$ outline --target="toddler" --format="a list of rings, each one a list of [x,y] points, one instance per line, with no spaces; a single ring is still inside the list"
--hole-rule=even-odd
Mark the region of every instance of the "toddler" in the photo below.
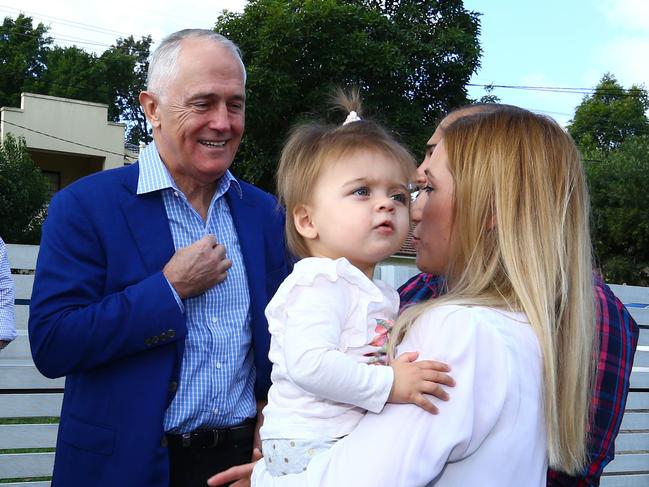
[[[379,412],[387,402],[412,402],[431,412],[436,409],[422,394],[432,394],[446,400],[446,392],[434,382],[453,385],[449,376],[435,372],[449,370],[442,364],[427,361],[415,362],[416,354],[408,354],[389,363],[386,351],[388,335],[399,306],[399,298],[394,289],[373,277],[376,264],[399,250],[409,230],[409,180],[414,169],[413,157],[378,125],[358,118],[359,102],[356,96],[340,100],[350,114],[342,126],[334,127],[317,124],[303,124],[293,130],[283,150],[277,174],[278,193],[286,208],[286,232],[289,249],[301,259],[280,287],[266,309],[271,337],[269,356],[272,363],[272,382],[260,435],[266,468],[275,476],[302,472],[313,455],[327,448],[354,428],[366,411]]]

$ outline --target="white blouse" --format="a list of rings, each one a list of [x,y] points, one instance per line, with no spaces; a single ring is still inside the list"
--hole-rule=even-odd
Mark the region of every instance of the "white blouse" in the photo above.
[[[261,439],[332,439],[347,435],[354,429],[367,410],[377,412],[382,410],[390,393],[394,374],[390,367],[368,364],[380,356],[381,345],[387,338],[386,328],[390,327],[398,312],[399,298],[395,290],[381,281],[372,281],[344,258],[335,259],[309,257],[299,261],[292,272],[281,285],[266,309],[271,339],[269,358],[273,364],[271,373],[272,385],[268,395],[268,404],[264,409],[264,423],[260,431]]]
[[[537,339],[524,314],[481,307],[443,305],[426,312],[415,324],[399,347],[399,352],[420,351],[420,359],[440,360],[449,364],[457,386],[448,389],[450,400],[446,402],[431,398],[439,409],[439,415],[433,415],[414,405],[387,405],[380,414],[367,414],[352,433],[328,450],[315,456],[302,474],[273,477],[265,471],[264,462],[258,462],[253,473],[253,486],[297,487],[386,486],[394,487],[427,486],[545,486],[547,465],[542,392],[542,361]]]

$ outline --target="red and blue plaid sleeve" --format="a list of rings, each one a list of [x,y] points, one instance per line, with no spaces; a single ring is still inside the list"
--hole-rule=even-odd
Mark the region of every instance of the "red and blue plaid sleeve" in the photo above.
[[[435,298],[442,294],[444,286],[444,281],[443,277],[421,272],[410,279],[398,289],[400,300],[400,311],[410,305],[433,298]]]

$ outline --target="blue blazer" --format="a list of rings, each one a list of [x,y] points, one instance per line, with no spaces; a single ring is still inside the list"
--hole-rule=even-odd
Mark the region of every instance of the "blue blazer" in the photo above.
[[[136,195],[139,165],[134,165],[90,175],[61,191],[52,200],[44,226],[30,308],[29,333],[34,362],[42,374],[50,378],[67,376],[57,444],[53,483],[54,487],[167,487],[169,479],[168,452],[162,445],[164,413],[175,394],[187,331],[185,320],[162,273],[163,268],[175,251],[163,201],[159,193]],[[264,399],[270,384],[270,365],[267,355],[270,339],[264,314],[265,306],[289,271],[284,235],[284,217],[273,196],[241,181],[242,198],[233,187],[226,195],[241,246],[250,290],[253,345],[257,374],[256,395]]]

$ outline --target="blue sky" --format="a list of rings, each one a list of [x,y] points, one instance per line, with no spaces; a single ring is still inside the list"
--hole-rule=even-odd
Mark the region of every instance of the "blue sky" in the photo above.
[[[541,2],[528,2],[513,0],[464,0],[466,9],[481,12],[481,43],[483,50],[482,68],[470,80],[476,84],[487,84],[581,88],[593,88],[606,72],[612,72],[625,87],[635,84],[649,85],[649,2],[645,0],[548,0]],[[502,88],[493,91],[502,101],[549,114],[563,123],[570,119],[584,95]],[[476,99],[485,93],[483,88],[471,87],[470,92]]]
[[[573,88],[593,88],[605,72],[612,72],[625,87],[635,84],[649,85],[649,0],[550,0],[531,2],[516,0],[464,0],[467,9],[482,13],[481,22],[482,67],[470,81],[475,84],[484,84]],[[86,0],[0,0],[0,15],[15,17],[20,10],[51,27],[50,34],[61,44],[75,43],[86,49],[101,52],[118,37],[132,34],[137,37],[149,34],[156,40],[178,29],[189,27],[212,28],[221,9],[242,10],[245,0],[184,0],[180,2],[113,0],[106,2],[94,2]],[[516,104],[532,110],[548,114],[564,125],[571,117],[584,95],[530,90],[496,88],[493,93],[504,103]],[[484,94],[484,88],[470,87],[470,96],[478,98]]]

